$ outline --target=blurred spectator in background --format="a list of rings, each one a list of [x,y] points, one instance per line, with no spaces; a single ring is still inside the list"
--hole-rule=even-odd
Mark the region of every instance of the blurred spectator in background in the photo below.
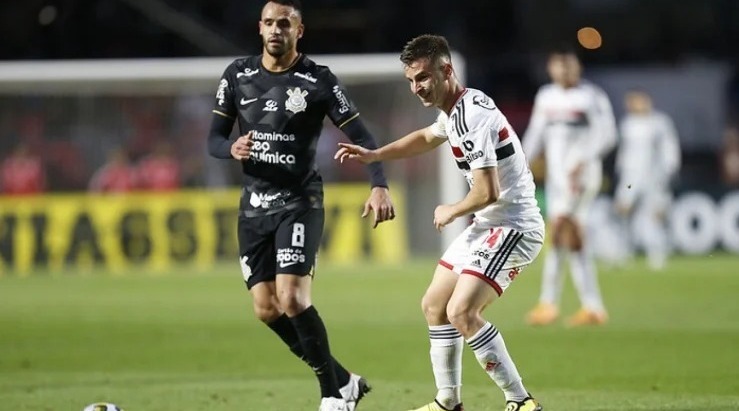
[[[574,50],[564,46],[549,53],[547,68],[552,83],[542,86],[536,96],[531,120],[523,139],[523,148],[530,162],[544,152],[547,161],[546,184],[546,210],[551,232],[552,246],[546,253],[540,299],[536,307],[528,313],[527,320],[531,325],[549,325],[559,317],[559,306],[563,283],[562,262],[569,259],[572,277],[583,307],[567,320],[570,326],[604,324],[608,319],[598,284],[597,273],[586,234],[586,220],[593,201],[601,187],[603,158],[611,151],[616,138],[616,126],[609,98],[600,87],[581,79],[581,64]]]
[[[137,189],[137,171],[134,165],[130,161],[128,154],[124,148],[118,148],[110,152],[107,160],[93,175],[89,184],[89,190],[95,192],[129,192]]]
[[[20,142],[10,154],[2,163],[0,167],[0,192],[4,195],[25,195],[38,194],[44,191],[46,187],[46,179],[44,166],[40,157],[32,153],[26,143]]]
[[[159,141],[155,145],[152,153],[145,157],[141,160],[137,169],[138,180],[141,188],[144,190],[159,191],[170,191],[179,189],[181,185],[181,168],[178,160],[174,155],[171,143],[164,141]]]
[[[681,161],[679,141],[672,119],[664,113],[654,110],[651,96],[644,91],[633,90],[625,94],[626,115],[622,120],[620,126],[621,141],[616,160],[616,169],[619,179],[615,193],[615,204],[617,212],[629,221],[626,238],[626,255],[630,255],[634,245],[630,233],[642,244],[647,255],[650,268],[657,271],[664,268],[669,249],[669,244],[665,227],[665,218],[672,198],[670,182],[678,173]]]

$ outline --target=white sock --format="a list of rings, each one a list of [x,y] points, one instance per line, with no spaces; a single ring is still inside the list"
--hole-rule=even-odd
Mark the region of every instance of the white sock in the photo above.
[[[571,272],[574,284],[580,298],[582,306],[587,309],[593,311],[601,312],[605,311],[599,287],[597,276],[597,271],[593,260],[587,250],[583,249],[579,251],[573,251],[570,256]]]
[[[430,348],[430,356],[437,389],[438,390],[436,399],[444,408],[452,409],[461,403],[462,354],[463,348],[463,339],[460,333],[450,324],[438,326],[429,326]]]
[[[487,321],[484,326],[471,338],[467,342],[470,347],[473,351],[478,361],[492,379],[503,391],[507,401],[522,401],[528,396],[527,392],[522,383],[522,380],[508,352],[502,336],[494,326]]]
[[[565,250],[557,248],[552,248],[547,253],[545,260],[542,279],[542,286],[540,298],[540,302],[554,305],[558,305],[562,291],[563,285],[563,277],[561,267],[563,258],[565,255]]]

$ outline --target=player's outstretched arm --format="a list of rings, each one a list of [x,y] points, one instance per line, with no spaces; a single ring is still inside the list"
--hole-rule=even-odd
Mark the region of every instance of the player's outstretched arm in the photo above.
[[[354,144],[339,143],[339,149],[334,157],[341,162],[348,159],[360,161],[366,164],[379,161],[390,160],[411,157],[425,153],[437,147],[446,140],[432,135],[429,127],[422,129],[416,130],[391,143],[374,150],[370,150]]]

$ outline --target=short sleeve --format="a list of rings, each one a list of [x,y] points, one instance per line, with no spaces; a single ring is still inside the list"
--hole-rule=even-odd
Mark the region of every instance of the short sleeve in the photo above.
[[[435,137],[443,139],[447,139],[446,126],[446,122],[448,117],[443,113],[445,112],[440,112],[435,122],[431,124],[429,128],[431,132]]]
[[[329,69],[326,79],[326,83],[324,87],[328,88],[329,93],[328,116],[335,125],[340,128],[344,125],[358,116],[358,111],[355,105],[350,99],[344,86],[340,83],[335,75]]]
[[[235,76],[234,74],[237,70],[235,63],[233,63],[227,67],[220,80],[215,95],[215,99],[213,108],[213,112],[230,118],[236,118],[238,113],[235,105],[234,98]]]

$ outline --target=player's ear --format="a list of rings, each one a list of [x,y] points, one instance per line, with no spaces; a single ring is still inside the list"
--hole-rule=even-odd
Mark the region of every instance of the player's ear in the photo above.
[[[453,68],[451,64],[449,63],[445,63],[443,67],[443,71],[445,79],[446,80],[450,79],[452,77],[453,73]]]
[[[297,38],[299,39],[303,37],[304,31],[304,24],[301,23],[298,27],[298,31]]]

